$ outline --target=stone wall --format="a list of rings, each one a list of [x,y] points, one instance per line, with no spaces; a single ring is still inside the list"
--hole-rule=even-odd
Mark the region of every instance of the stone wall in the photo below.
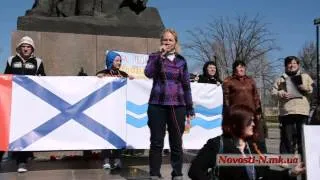
[[[81,67],[83,67],[85,72],[89,75],[95,75],[96,72],[104,68],[105,54],[105,50],[115,50],[136,53],[141,53],[148,54],[157,50],[160,44],[160,40],[153,38],[129,37],[94,35],[62,33],[27,31],[17,31],[12,33],[11,45],[12,49],[12,55],[15,54],[16,45],[20,39],[22,37],[26,35],[31,37],[35,42],[36,50],[35,52],[37,56],[43,59],[47,75],[52,76],[68,76],[77,75]]]

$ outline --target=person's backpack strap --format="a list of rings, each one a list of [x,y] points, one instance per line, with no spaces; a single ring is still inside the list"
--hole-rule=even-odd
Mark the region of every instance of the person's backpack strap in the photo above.
[[[219,166],[216,164],[211,170],[210,177],[209,176],[210,180],[219,180]],[[218,154],[222,154],[223,152],[223,148],[224,150],[223,145],[224,147],[223,141],[223,137],[221,134],[220,138],[219,149]]]
[[[221,134],[220,139],[219,152],[217,153],[223,153],[223,138]]]
[[[223,148],[224,150],[223,145],[224,147],[223,141],[223,137],[221,134],[220,138],[219,149],[218,154],[222,154],[223,152]],[[216,165],[216,172],[217,170],[216,175],[218,178],[219,176],[219,166]]]

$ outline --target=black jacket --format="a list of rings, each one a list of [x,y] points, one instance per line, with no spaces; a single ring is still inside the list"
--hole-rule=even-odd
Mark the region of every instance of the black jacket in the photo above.
[[[220,140],[220,136],[209,140],[199,152],[196,158],[193,160],[188,173],[189,177],[193,180],[209,180],[208,173],[208,169],[215,167],[216,163],[216,156],[219,152]],[[246,168],[243,166],[219,166],[219,180],[249,180],[249,177],[246,172]],[[273,179],[274,180],[278,179],[285,180],[291,180],[296,179],[289,176],[288,170],[280,171],[276,171],[272,170],[268,167],[262,166],[255,166],[256,175],[256,179],[267,180]],[[223,154],[241,154],[241,153],[235,144],[235,139],[228,137],[223,137]],[[253,149],[252,143],[248,142],[251,151],[255,151]]]
[[[215,84],[220,85],[221,83],[218,79],[214,78],[212,78],[202,75],[200,75],[199,78],[198,83],[204,83]]]
[[[25,75],[38,75],[45,76],[44,66],[42,60],[38,58],[33,57],[24,62],[17,54],[16,56],[12,57],[9,58],[7,62],[6,68],[4,74],[8,74]]]
[[[128,76],[129,75],[125,72],[120,70],[105,69],[103,70],[102,70],[96,73],[96,75],[100,74],[104,74],[105,76],[120,77],[127,78]]]

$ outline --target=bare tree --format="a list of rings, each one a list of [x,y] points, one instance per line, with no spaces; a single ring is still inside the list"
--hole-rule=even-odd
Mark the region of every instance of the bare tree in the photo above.
[[[239,16],[232,20],[228,18],[216,18],[205,28],[198,28],[192,31],[188,31],[190,38],[190,42],[184,45],[185,48],[189,50],[188,56],[192,59],[204,62],[211,60],[216,61],[220,71],[223,76],[231,75],[232,71],[232,63],[236,60],[242,60],[248,64],[253,64],[260,65],[262,60],[266,61],[265,56],[270,52],[279,48],[275,44],[275,40],[272,33],[267,29],[267,24],[263,23],[261,18],[257,15],[251,19],[247,16]],[[260,74],[260,69],[255,70]]]
[[[190,41],[183,46],[188,50],[189,54],[186,55],[191,59],[203,62],[211,60],[216,62],[223,78],[232,74],[232,65],[235,60],[243,60],[247,65],[247,70],[249,75],[255,78],[257,86],[260,90],[260,94],[263,104],[271,104],[274,102],[266,102],[271,99],[269,93],[269,92],[280,67],[283,67],[278,63],[281,61],[269,61],[267,58],[270,52],[279,49],[275,42],[274,36],[268,29],[267,24],[263,22],[262,18],[258,15],[252,18],[245,15],[239,16],[233,19],[225,18],[213,18],[212,22],[208,23],[207,28],[198,28],[188,32],[190,36]]]
[[[314,42],[306,42],[303,46],[299,53],[298,54],[299,59],[300,57],[301,62],[301,66],[305,72],[306,72],[314,79],[316,79],[316,64],[317,66],[316,57],[316,46]]]

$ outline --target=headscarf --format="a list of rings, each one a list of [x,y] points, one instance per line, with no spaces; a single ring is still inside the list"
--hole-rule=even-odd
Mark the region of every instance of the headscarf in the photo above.
[[[117,53],[113,51],[108,51],[108,54],[107,52],[105,63],[106,63],[105,66],[106,64],[106,69],[112,69],[113,63],[116,57],[119,56],[121,58],[120,54]]]

